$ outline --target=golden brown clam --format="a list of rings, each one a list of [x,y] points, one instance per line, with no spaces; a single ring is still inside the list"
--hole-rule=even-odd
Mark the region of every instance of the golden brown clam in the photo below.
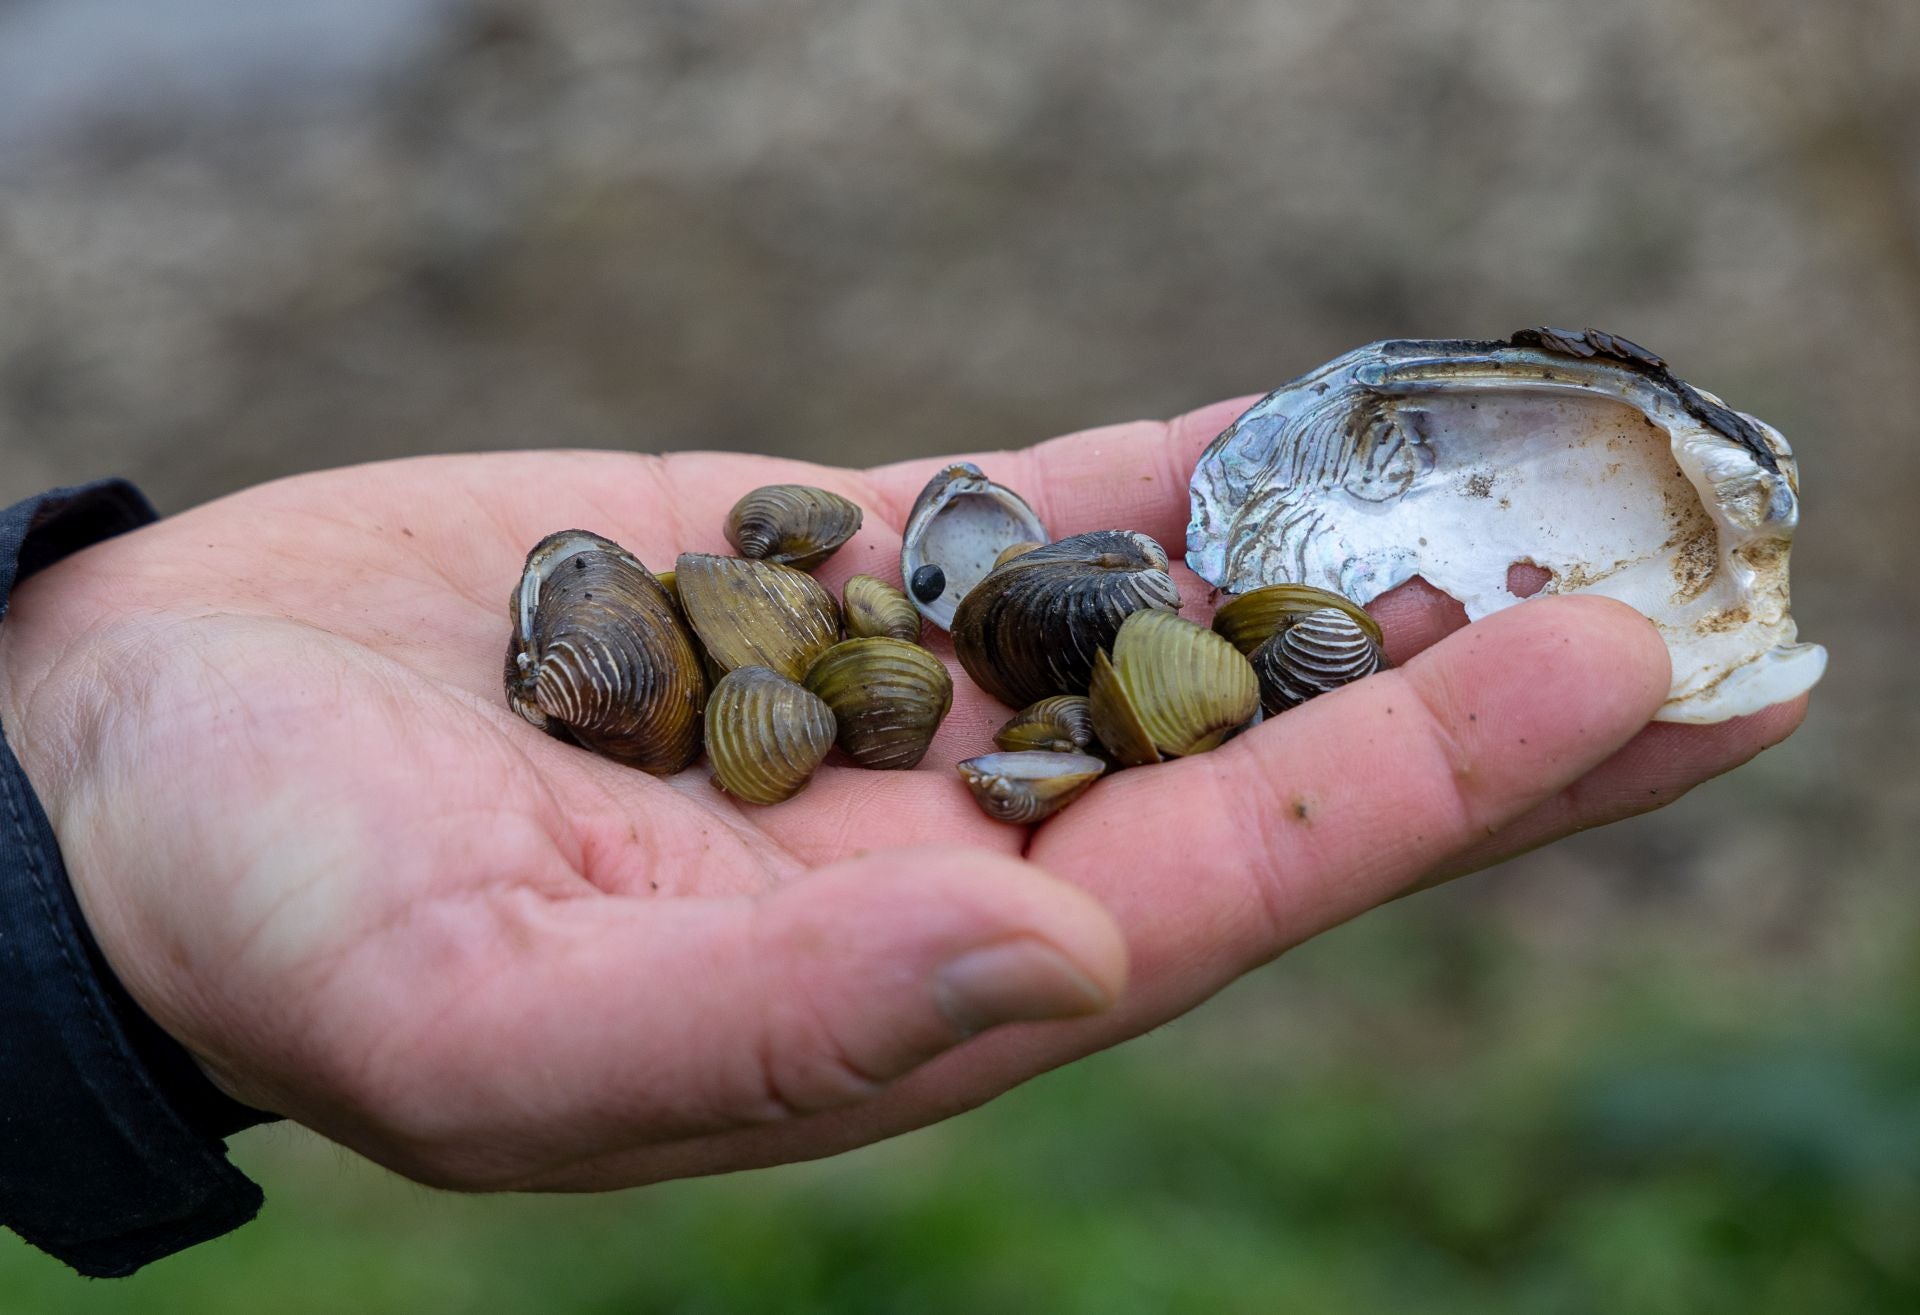
[[[1111,661],[1100,653],[1089,695],[1095,730],[1119,763],[1133,765],[1208,751],[1255,714],[1260,705],[1258,680],[1247,659],[1218,634],[1168,613],[1149,610],[1127,616],[1114,641]]]
[[[746,666],[764,666],[795,681],[802,679],[814,660],[839,639],[839,607],[831,592],[805,572],[768,562],[703,554],[682,554],[676,561],[676,581],[684,612],[712,660],[725,672]]]
[[[823,563],[859,530],[864,516],[859,506],[842,496],[810,485],[782,484],[759,487],[742,497],[731,509],[724,528],[728,539],[744,557],[807,570]]]
[[[922,647],[887,637],[865,637],[840,642],[820,656],[806,676],[805,685],[832,709],[838,725],[837,744],[861,766],[879,769],[905,769],[918,765],[952,703],[953,686],[943,662]]]
[[[796,683],[764,667],[742,666],[728,673],[714,689],[705,712],[707,751],[717,786],[745,802],[769,806],[789,798],[804,787],[833,744],[836,730],[833,714],[823,701]]]
[[[995,734],[995,744],[1003,751],[1046,750],[1058,752],[1100,752],[1094,730],[1088,697],[1075,695],[1055,695],[1035,702],[1014,715]]]
[[[843,590],[846,629],[851,638],[883,636],[918,644],[921,634],[921,616],[902,592],[876,577],[861,574],[850,577]]]

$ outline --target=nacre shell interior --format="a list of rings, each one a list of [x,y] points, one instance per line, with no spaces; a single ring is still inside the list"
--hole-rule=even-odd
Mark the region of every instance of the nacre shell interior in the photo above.
[[[1542,330],[1520,333],[1510,342],[1387,340],[1356,349],[1269,394],[1212,443],[1194,470],[1187,561],[1200,577],[1236,595],[1266,584],[1301,583],[1335,591],[1363,604],[1417,575],[1458,600],[1472,620],[1521,601],[1508,587],[1509,567],[1524,562],[1550,573],[1543,593],[1596,593],[1625,601],[1655,621],[1672,653],[1673,683],[1658,720],[1705,723],[1742,715],[1805,692],[1824,672],[1825,649],[1798,641],[1789,608],[1788,556],[1798,516],[1797,468],[1780,433],[1676,378],[1658,358],[1604,334]]]

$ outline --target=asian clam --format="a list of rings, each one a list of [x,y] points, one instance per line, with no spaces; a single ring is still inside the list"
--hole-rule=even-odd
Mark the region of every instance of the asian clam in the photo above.
[[[1240,731],[1382,667],[1382,632],[1362,604],[1417,574],[1461,601],[1472,618],[1520,600],[1508,591],[1508,568],[1522,562],[1547,573],[1546,592],[1607,592],[1650,615],[1674,651],[1674,683],[1664,720],[1718,721],[1800,693],[1820,676],[1824,651],[1796,640],[1787,597],[1786,555],[1797,516],[1797,468],[1778,432],[1680,381],[1657,356],[1611,334],[1538,328],[1499,342],[1385,342],[1358,349],[1267,396],[1210,445],[1193,476],[1187,563],[1227,594],[1208,627],[1184,619],[1165,549],[1144,533],[1110,528],[1053,540],[1029,504],[968,462],[945,466],[924,487],[905,522],[898,582],[858,573],[837,597],[810,574],[861,529],[862,508],[829,491],[789,483],[751,490],[734,505],[723,530],[741,557],[685,552],[659,577],[613,540],[575,529],[548,536],[531,551],[513,600],[506,698],[517,713],[547,732],[659,776],[681,771],[706,751],[716,785],[744,803],[776,804],[801,790],[834,748],[862,767],[911,770],[924,760],[955,695],[947,664],[921,641],[924,622],[949,632],[957,663],[984,692],[1018,710],[994,735],[996,749],[956,764],[960,777],[987,816],[1021,825],[1041,822],[1115,770],[1208,751]]]

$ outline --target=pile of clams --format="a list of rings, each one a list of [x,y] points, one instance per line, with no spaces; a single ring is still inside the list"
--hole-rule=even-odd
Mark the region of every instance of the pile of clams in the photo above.
[[[1166,551],[1145,533],[1113,528],[1052,540],[1029,504],[967,462],[944,467],[924,487],[905,525],[898,586],[873,575],[853,575],[838,598],[810,574],[861,528],[862,509],[830,491],[793,484],[754,489],[735,503],[724,530],[739,557],[684,553],[659,576],[614,541],[578,529],[553,534],[532,549],[513,599],[506,696],[520,716],[553,735],[659,776],[686,769],[705,750],[716,786],[742,802],[768,806],[795,796],[835,747],[861,767],[900,771],[920,764],[953,700],[948,666],[920,641],[925,622],[949,633],[957,663],[983,691],[1017,711],[994,736],[996,749],[956,765],[981,810],[997,820],[1032,825],[1064,807],[1110,771],[1206,752],[1241,731],[1382,668],[1382,631],[1361,605],[1416,574],[1461,600],[1472,618],[1513,602],[1508,571],[1517,563],[1544,569],[1548,592],[1609,592],[1648,613],[1674,650],[1674,685],[1663,719],[1717,721],[1802,692],[1820,676],[1824,651],[1796,640],[1787,607],[1786,556],[1797,513],[1797,472],[1778,432],[1680,381],[1657,356],[1613,334],[1537,328],[1500,343],[1391,341],[1359,349],[1268,395],[1211,444],[1194,473],[1187,563],[1226,593],[1208,628],[1183,618]]]

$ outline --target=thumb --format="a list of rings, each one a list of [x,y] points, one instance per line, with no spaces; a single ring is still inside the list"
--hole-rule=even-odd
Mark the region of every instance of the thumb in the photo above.
[[[669,900],[610,897],[566,901],[543,911],[539,936],[504,969],[466,987],[456,1013],[410,1050],[411,1061],[432,1071],[432,1128],[413,1128],[407,1140],[440,1148],[436,1160],[462,1161],[475,1145],[519,1148],[477,1170],[491,1179],[611,1151],[812,1113],[859,1100],[979,1031],[1011,1022],[1077,1017],[1102,1011],[1118,998],[1126,977],[1126,945],[1114,920],[1091,896],[1019,859],[975,850],[939,846],[868,854],[821,867],[759,897]]]

